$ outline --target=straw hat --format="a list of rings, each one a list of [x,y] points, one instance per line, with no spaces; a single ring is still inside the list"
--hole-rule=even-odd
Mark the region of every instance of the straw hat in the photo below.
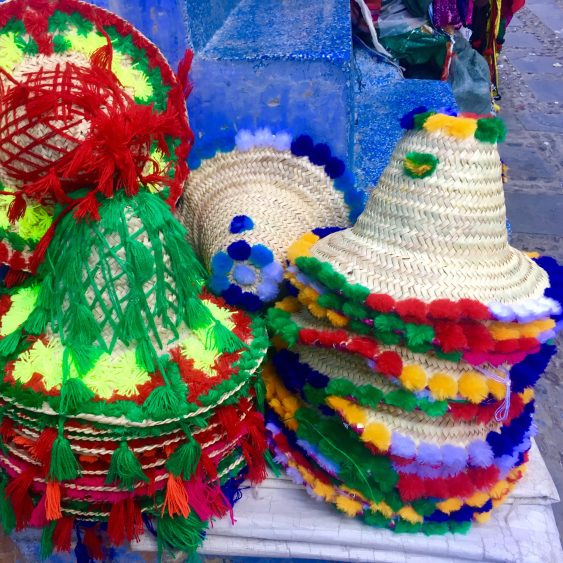
[[[325,225],[347,226],[358,215],[363,203],[362,194],[355,191],[342,161],[332,156],[327,145],[314,143],[309,136],[301,136],[294,139],[287,133],[272,134],[267,128],[254,133],[244,130],[238,133],[234,149],[229,152],[219,152],[192,171],[178,213],[181,220],[188,230],[194,248],[212,274],[210,285],[213,291],[223,296],[229,303],[255,309],[276,298],[281,280],[287,247],[296,237],[313,228]]]
[[[522,253],[509,246],[507,239],[505,205],[497,143],[505,136],[502,123],[496,118],[457,117],[427,112],[408,117],[410,129],[398,144],[390,162],[372,193],[364,211],[352,228],[331,234],[321,240],[311,248],[311,256],[332,265],[351,284],[360,284],[373,293],[386,294],[396,299],[418,298],[426,302],[441,298],[455,299],[468,298],[484,303],[519,304],[541,299],[549,284],[547,274]]]

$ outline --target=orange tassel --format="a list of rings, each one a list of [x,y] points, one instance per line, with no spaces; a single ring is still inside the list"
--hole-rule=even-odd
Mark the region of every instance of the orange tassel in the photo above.
[[[164,503],[162,509],[162,516],[167,511],[170,516],[178,514],[182,515],[186,519],[190,512],[190,510],[188,503],[188,496],[182,481],[181,477],[176,477],[169,473]]]
[[[46,487],[46,517],[48,521],[57,520],[62,518],[61,507],[60,500],[61,502],[61,495],[60,488],[58,482],[53,481],[53,482],[48,481]]]

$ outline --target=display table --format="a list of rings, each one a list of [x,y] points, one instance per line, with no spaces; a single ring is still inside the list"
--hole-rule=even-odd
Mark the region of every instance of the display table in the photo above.
[[[535,444],[531,452],[529,472],[504,505],[494,511],[491,519],[487,524],[477,525],[466,535],[451,535],[428,537],[421,534],[395,534],[389,531],[375,529],[342,515],[327,504],[313,500],[302,487],[295,486],[285,477],[268,479],[256,489],[247,491],[235,507],[236,526],[232,526],[228,519],[217,522],[209,532],[201,554],[232,557],[293,558],[319,559],[339,561],[386,561],[395,562],[464,561],[535,562],[550,563],[563,561],[563,554],[551,504],[560,500],[556,488]],[[155,544],[146,536],[145,540],[133,547],[134,551],[154,552]]]

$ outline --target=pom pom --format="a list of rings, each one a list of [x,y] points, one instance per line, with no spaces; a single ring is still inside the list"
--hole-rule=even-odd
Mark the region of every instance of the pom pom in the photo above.
[[[428,153],[410,152],[405,155],[403,166],[404,171],[407,176],[414,179],[420,179],[425,178],[433,174],[439,162],[437,158],[433,155]]]
[[[402,129],[410,130],[414,128],[414,117],[415,115],[427,112],[429,109],[424,106],[419,106],[409,112],[400,118],[400,125]]]
[[[254,147],[255,143],[254,135],[249,131],[244,129],[239,131],[235,137],[235,142],[236,148],[240,151],[248,151]]]
[[[405,388],[411,391],[417,391],[422,390],[426,386],[427,378],[425,371],[420,366],[414,365],[408,365],[403,368],[400,378],[401,382]]]
[[[255,283],[256,279],[256,275],[254,270],[250,267],[243,264],[239,264],[234,267],[233,273],[233,277],[236,282],[241,285],[251,285]]]
[[[416,453],[416,446],[414,442],[410,437],[399,434],[394,432],[391,438],[391,445],[390,447],[392,455],[398,456],[407,459],[411,459],[415,457]]]
[[[261,147],[267,147],[273,145],[274,136],[269,128],[261,128],[256,131],[254,136],[255,140],[255,145]]]
[[[250,257],[251,251],[251,247],[247,242],[243,240],[239,240],[232,243],[228,246],[227,250],[228,254],[233,260],[242,261],[246,260]]]
[[[262,276],[264,280],[268,280],[279,283],[283,280],[284,272],[283,266],[278,262],[274,261],[267,265],[262,269]]]
[[[458,382],[459,390],[460,393],[463,397],[476,404],[480,403],[487,398],[489,389],[485,377],[475,372],[465,372],[460,378]]]
[[[366,305],[372,309],[379,312],[384,313],[388,313],[392,311],[395,305],[395,301],[391,296],[384,294],[370,294],[366,299]]]
[[[335,179],[341,177],[344,173],[346,168],[344,162],[340,159],[335,157],[331,157],[328,161],[325,166],[325,170],[327,174],[331,179]]]
[[[292,141],[291,146],[291,150],[292,154],[298,157],[307,156],[313,151],[314,143],[311,137],[307,135],[301,135]]]
[[[212,273],[220,275],[227,275],[231,271],[233,264],[233,259],[226,253],[221,251],[217,253],[212,257],[211,262],[211,269]]]
[[[252,220],[249,216],[245,215],[238,215],[233,218],[230,225],[229,229],[231,233],[236,234],[246,231],[254,229],[254,224]]]
[[[325,166],[331,157],[331,153],[330,149],[328,145],[323,143],[317,143],[313,148],[309,156],[309,160],[314,164],[320,166]]]
[[[211,291],[216,294],[219,295],[227,289],[231,285],[229,279],[224,275],[212,275],[208,282],[208,286]]]
[[[475,467],[487,467],[492,464],[494,459],[493,452],[488,443],[482,440],[476,440],[469,444],[468,448],[469,460],[471,465]]]
[[[431,378],[428,386],[435,398],[442,400],[453,398],[455,398],[457,394],[457,382],[449,375],[438,373]]]
[[[419,322],[423,322],[426,320],[427,312],[427,307],[425,303],[418,299],[414,298],[410,298],[402,301],[398,301],[395,306],[395,310],[398,315],[407,320],[415,320]]]
[[[242,290],[239,286],[234,284],[230,284],[228,288],[222,292],[222,296],[228,304],[233,305],[240,305],[242,300]]]
[[[252,293],[248,292],[243,292],[240,297],[240,303],[243,308],[250,312],[255,312],[261,309],[262,305],[262,302],[258,296]]]
[[[250,254],[250,260],[257,268],[262,268],[269,264],[273,262],[274,258],[273,252],[267,247],[261,244],[253,245]]]
[[[279,285],[274,281],[269,280],[265,280],[257,286],[256,292],[261,301],[265,302],[269,302],[275,299],[279,293]]]
[[[436,322],[434,328],[436,337],[438,340],[443,351],[447,353],[457,351],[463,350],[467,347],[467,342],[461,326],[445,322]]]
[[[448,468],[450,474],[458,473],[464,469],[468,460],[468,453],[464,448],[455,446],[448,444],[446,444],[441,447],[442,458],[444,466]]]
[[[366,426],[361,436],[361,441],[368,442],[376,446],[380,451],[385,452],[388,450],[391,442],[391,432],[384,424],[378,423],[371,423]]]
[[[408,475],[400,474],[397,485],[401,498],[405,502],[409,502],[425,496],[426,488],[423,480],[415,475]]]
[[[419,463],[434,466],[440,465],[442,461],[442,456],[441,452],[440,447],[435,445],[422,442],[419,445],[417,454],[416,458]]]
[[[457,320],[460,318],[461,312],[460,308],[457,303],[448,299],[438,299],[429,304],[429,315],[435,319],[452,320]]]
[[[486,306],[478,301],[473,300],[469,299],[461,299],[458,301],[458,305],[461,311],[462,316],[471,319],[479,321],[488,320],[491,318],[491,314]]]
[[[378,349],[377,343],[370,338],[366,338],[358,337],[359,338],[354,338],[348,343],[347,350],[350,352],[355,353],[361,355],[366,358],[374,358],[377,353]]]
[[[400,356],[396,353],[391,351],[387,351],[380,354],[377,358],[377,371],[385,375],[393,376],[397,377],[401,375],[402,369],[402,360]]]
[[[277,150],[281,151],[285,151],[290,150],[292,142],[292,137],[289,133],[285,132],[280,132],[275,134],[272,146]]]
[[[492,117],[488,118],[482,118],[477,121],[477,128],[475,132],[475,138],[481,142],[495,144],[493,143],[504,142],[506,135],[506,129],[503,121],[496,117]]]

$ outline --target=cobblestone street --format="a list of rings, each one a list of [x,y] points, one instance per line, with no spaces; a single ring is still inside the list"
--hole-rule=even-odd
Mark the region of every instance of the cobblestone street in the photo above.
[[[563,259],[563,126],[563,2],[556,0],[530,0],[524,9],[520,11],[509,26],[505,45],[500,60],[501,115],[509,128],[507,141],[501,148],[501,153],[509,168],[509,182],[506,188],[508,215],[513,231],[513,245],[519,248],[534,250],[554,256],[559,260]],[[561,351],[537,386],[537,422],[539,430],[537,442],[559,491],[563,496],[563,388],[561,381],[563,359]],[[563,534],[563,502],[553,506],[560,533]]]

